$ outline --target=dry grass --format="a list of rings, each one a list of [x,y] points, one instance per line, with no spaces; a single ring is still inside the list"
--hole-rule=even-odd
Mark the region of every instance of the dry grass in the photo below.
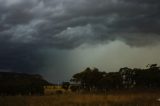
[[[160,102],[156,101],[159,97],[160,99],[160,93],[155,93],[149,92],[151,93],[117,93],[105,95],[101,94],[67,94],[48,96],[16,96],[0,97],[0,106],[160,106]]]

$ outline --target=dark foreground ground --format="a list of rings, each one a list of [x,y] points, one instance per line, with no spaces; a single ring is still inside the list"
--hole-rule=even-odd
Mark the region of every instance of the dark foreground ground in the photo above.
[[[160,106],[160,101],[156,100],[160,98],[160,92],[138,92],[119,93],[113,92],[115,93],[103,94],[66,94],[47,96],[6,96],[0,97],[0,106]]]

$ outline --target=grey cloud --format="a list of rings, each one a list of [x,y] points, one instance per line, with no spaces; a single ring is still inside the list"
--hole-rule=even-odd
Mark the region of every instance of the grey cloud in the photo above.
[[[4,39],[4,36],[8,36],[7,40],[13,42],[14,39],[15,42],[30,43],[42,45],[47,46],[49,45],[58,48],[74,48],[84,43],[90,43],[99,42],[103,39],[104,42],[108,42],[108,41],[120,38],[121,39],[125,39],[126,42],[131,42],[133,37],[134,34],[137,40],[135,40],[135,46],[139,41],[139,37],[141,40],[141,36],[145,36],[146,33],[151,39],[159,35],[160,19],[159,11],[160,7],[160,2],[157,0],[130,0],[132,1],[124,0],[103,0],[99,1],[95,0],[90,1],[84,0],[74,1],[76,0],[26,0],[28,1],[22,0],[12,0],[14,1],[6,0],[1,0],[0,9],[0,15],[2,16],[0,19],[0,37]],[[82,29],[90,30],[87,26],[89,24],[92,28],[91,32],[87,32]],[[68,28],[74,29],[74,33],[68,33]],[[62,36],[63,33],[64,39]],[[122,35],[125,34],[125,36]]]
[[[7,70],[19,72],[31,73],[35,73],[38,72],[38,67],[40,67],[43,63],[42,59],[39,55],[38,56],[34,47],[28,45],[16,44],[12,45],[14,44],[5,43],[1,43],[0,48],[0,69],[3,70]]]

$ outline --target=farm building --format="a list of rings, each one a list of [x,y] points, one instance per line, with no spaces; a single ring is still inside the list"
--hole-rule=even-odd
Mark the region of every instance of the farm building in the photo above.
[[[71,90],[66,90],[61,86],[63,85],[46,85],[48,86],[44,86],[44,95],[50,95],[57,94],[66,93],[70,91]]]

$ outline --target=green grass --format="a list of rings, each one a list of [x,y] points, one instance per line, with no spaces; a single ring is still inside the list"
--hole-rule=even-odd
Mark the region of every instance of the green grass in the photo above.
[[[133,93],[129,92],[125,93],[114,93],[116,92],[105,95],[101,94],[64,94],[60,95],[44,96],[10,96],[0,97],[0,106],[160,106],[160,102],[157,101],[158,98],[160,98],[160,94],[159,92],[141,93]]]

